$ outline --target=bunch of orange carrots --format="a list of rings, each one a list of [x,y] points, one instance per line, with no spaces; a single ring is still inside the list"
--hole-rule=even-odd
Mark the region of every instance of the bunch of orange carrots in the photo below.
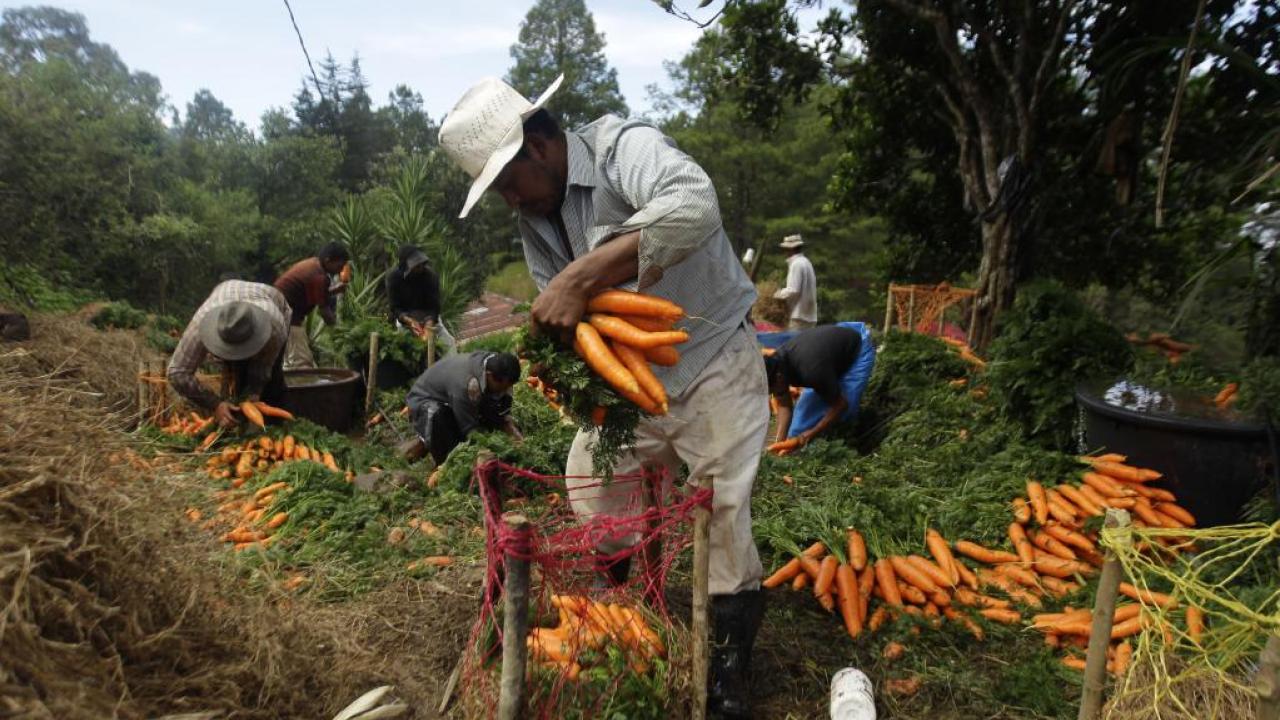
[[[531,657],[549,667],[563,673],[570,680],[575,680],[581,672],[582,650],[599,649],[609,642],[622,651],[631,670],[640,674],[648,672],[650,660],[666,657],[665,644],[658,633],[648,624],[642,614],[633,608],[615,603],[606,604],[582,596],[553,595],[550,602],[560,615],[558,625],[552,628],[536,627],[531,629],[526,640]]]
[[[211,478],[230,480],[233,488],[238,488],[257,472],[267,472],[285,462],[303,460],[319,463],[333,471],[342,472],[331,452],[314,449],[296,441],[292,435],[287,435],[282,439],[274,441],[267,435],[248,440],[239,446],[227,447],[209,457],[206,463],[206,470]],[[348,480],[353,479],[353,472],[346,471]]]
[[[1145,484],[1161,477],[1158,472],[1125,464],[1125,456],[1109,454],[1080,459],[1090,466],[1079,484],[1064,483],[1048,488],[1035,481],[1027,482],[1027,496],[1012,500],[1013,521],[1007,530],[1012,550],[987,548],[965,540],[950,542],[934,529],[927,529],[923,538],[926,553],[869,558],[865,541],[857,529],[847,529],[846,544],[835,553],[818,541],[766,578],[763,587],[774,588],[789,584],[798,591],[810,586],[816,599],[830,613],[838,608],[849,636],[856,638],[901,613],[917,616],[936,626],[946,619],[962,624],[981,640],[984,634],[974,615],[1011,625],[1024,622],[1018,606],[1039,609],[1046,594],[1060,599],[1082,588],[1082,578],[1093,575],[1103,562],[1095,533],[1083,530],[1085,519],[1103,514],[1108,507],[1127,509],[1135,515],[1134,524],[1140,527],[1182,528],[1194,526],[1195,518],[1178,504],[1171,492]],[[1032,624],[1055,647],[1073,648],[1087,644],[1090,611],[1067,608],[1064,612],[1034,615]],[[1117,608],[1109,668],[1118,673],[1126,669],[1132,649],[1126,640],[1152,624],[1151,617],[1133,604]],[[1160,593],[1141,591],[1125,582],[1120,591],[1143,604],[1169,606],[1174,600]],[[1189,633],[1195,639],[1203,627],[1203,614],[1189,607],[1186,616]],[[1190,549],[1172,542],[1148,550],[1164,552]],[[1082,660],[1070,654],[1063,661],[1070,667],[1082,666]],[[871,611],[873,597],[881,603]]]
[[[1167,333],[1159,332],[1150,332],[1145,339],[1136,333],[1128,333],[1125,338],[1132,344],[1142,346],[1149,346],[1164,354],[1171,364],[1178,364],[1183,354],[1195,348],[1195,345],[1176,340]]]
[[[233,544],[233,550],[238,551],[254,547],[267,548],[273,542],[275,530],[288,521],[288,512],[268,512],[278,498],[291,490],[286,482],[276,482],[259,489],[251,495],[236,488],[218,492],[217,497],[224,502],[216,509],[216,515],[204,524],[205,529],[212,529],[220,525],[233,528],[223,534],[220,539],[224,542]],[[188,509],[187,515],[193,522],[199,519],[198,511],[194,514]]]
[[[185,415],[178,413],[173,415],[170,419],[160,430],[167,434],[188,436],[193,437],[204,431],[212,425],[215,419],[211,416],[205,417],[194,411]]]
[[[668,411],[668,397],[664,386],[654,372],[652,366],[673,366],[679,362],[680,354],[674,346],[686,342],[689,337],[687,332],[675,328],[675,323],[685,317],[684,309],[667,299],[641,293],[618,290],[608,290],[593,296],[587,303],[586,314],[576,327],[574,349],[592,370],[622,396],[651,415],[662,415]]]

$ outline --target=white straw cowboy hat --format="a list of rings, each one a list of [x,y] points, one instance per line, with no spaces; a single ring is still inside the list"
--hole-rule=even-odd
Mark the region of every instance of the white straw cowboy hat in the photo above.
[[[779,246],[784,249],[792,249],[799,248],[804,246],[804,242],[800,234],[796,234],[794,235],[786,236]]]
[[[440,145],[449,157],[474,179],[459,217],[465,218],[473,206],[509,161],[513,159],[523,145],[523,122],[544,106],[559,87],[564,78],[563,73],[532,103],[501,79],[485,78],[466,92],[444,119],[439,134]]]

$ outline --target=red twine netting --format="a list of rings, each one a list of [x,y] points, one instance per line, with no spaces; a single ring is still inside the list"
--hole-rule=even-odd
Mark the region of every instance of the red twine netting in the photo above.
[[[711,508],[711,489],[674,488],[669,473],[660,468],[615,477],[607,481],[585,477],[540,475],[496,460],[476,466],[473,476],[484,508],[486,533],[485,592],[465,657],[462,689],[474,716],[491,716],[496,712],[501,661],[504,566],[509,555],[530,561],[529,605],[531,609],[525,718],[593,717],[623,709],[631,717],[642,717],[646,708],[656,717],[670,716],[660,705],[674,702],[680,688],[688,686],[687,652],[680,623],[674,622],[666,598],[667,579],[677,558],[692,542],[692,520],[696,507]],[[504,508],[518,509],[529,521],[524,531],[509,526],[503,519]],[[553,500],[566,492],[566,481],[573,481],[574,509],[566,502],[529,503],[532,496]],[[609,513],[585,510],[608,497],[614,499]],[[608,554],[599,551],[602,545],[613,548]],[[618,569],[629,565],[625,578]]]

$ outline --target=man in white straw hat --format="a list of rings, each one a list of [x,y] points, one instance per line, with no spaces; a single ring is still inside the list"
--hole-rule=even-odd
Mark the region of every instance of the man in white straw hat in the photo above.
[[[789,312],[788,330],[795,331],[814,327],[817,319],[816,275],[812,264],[803,253],[804,242],[800,234],[786,236],[779,246],[787,252],[788,273],[786,285],[775,293],[774,298],[787,301]]]
[[[636,289],[672,300],[686,309],[690,340],[682,346],[679,364],[656,370],[669,392],[669,414],[641,420],[634,449],[619,461],[616,472],[636,472],[643,464],[667,467],[674,476],[684,462],[692,484],[714,480],[710,573],[714,641],[709,706],[722,717],[749,717],[748,669],[753,642],[763,613],[762,568],[751,533],[750,498],[769,418],[764,368],[747,315],[755,299],[755,289],[738,262],[722,226],[715,190],[705,172],[667,137],[648,123],[607,115],[575,131],[564,131],[543,106],[559,85],[560,78],[532,104],[500,79],[485,79],[468,91],[443,121],[440,133],[441,148],[475,179],[461,214],[465,216],[485,189],[493,189],[517,213],[527,264],[541,291],[530,310],[535,329],[569,340],[591,295],[613,287]],[[602,493],[597,481],[570,483],[570,498],[577,513],[626,515],[643,504],[623,482]],[[579,431],[565,465],[568,476],[591,476],[593,432]],[[626,580],[627,564],[617,560],[635,539],[617,538],[600,546],[602,565],[615,582]]]
[[[219,397],[197,379],[196,374],[208,355],[223,361],[236,377],[236,393],[247,398],[279,405],[285,392],[282,362],[290,327],[291,309],[283,293],[270,285],[234,280],[220,283],[192,317],[173,353],[167,371],[169,384],[191,403],[212,412],[220,427],[227,428],[239,423],[231,401]]]

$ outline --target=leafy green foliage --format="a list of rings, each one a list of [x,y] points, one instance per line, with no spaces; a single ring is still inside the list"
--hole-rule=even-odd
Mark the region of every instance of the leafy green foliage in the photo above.
[[[419,368],[425,360],[425,344],[411,333],[395,328],[384,316],[372,316],[341,323],[328,329],[329,346],[334,356],[354,366],[367,362],[370,336],[374,332],[379,333],[379,358],[398,362],[409,368]]]
[[[634,443],[635,431],[642,413],[634,404],[620,396],[574,353],[566,350],[545,335],[534,337],[526,325],[517,336],[519,354],[530,362],[530,374],[540,378],[556,390],[567,417],[583,430],[596,432],[592,446],[593,470],[597,475],[610,478],[617,460],[623,451]],[[598,427],[592,420],[596,408],[605,408],[604,421]]]
[[[100,329],[133,329],[140,328],[149,321],[146,313],[133,307],[126,302],[113,302],[103,305],[90,319],[90,324]]]
[[[70,283],[56,282],[60,279],[31,265],[9,264],[0,276],[0,304],[12,308],[24,308],[47,312],[70,312],[89,302],[93,297],[88,293],[76,290]]]
[[[1241,408],[1254,413],[1267,421],[1280,433],[1280,359],[1270,357],[1256,358],[1245,368],[1240,382],[1239,403]]]
[[[508,73],[508,82],[528,98],[537,98],[560,73],[566,75],[562,86],[549,103],[549,109],[556,113],[567,128],[576,128],[609,113],[626,117],[628,110],[618,86],[616,70],[610,67],[604,53],[605,37],[596,30],[594,18],[583,0],[538,0],[530,9],[521,24],[517,43],[511,46],[510,53],[515,63]]]
[[[469,352],[483,350],[494,352],[501,352],[514,353],[516,349],[516,331],[503,331],[463,342],[460,348],[461,352]]]
[[[1028,285],[1019,293],[1012,310],[1005,315],[997,338],[991,349],[990,365],[986,377],[1006,416],[1020,424],[1030,437],[1047,446],[1066,450],[1070,448],[1075,415],[1074,390],[1077,383],[1091,379],[1117,376],[1133,367],[1133,352],[1123,336],[1084,306],[1074,293],[1055,283],[1042,282]]]

